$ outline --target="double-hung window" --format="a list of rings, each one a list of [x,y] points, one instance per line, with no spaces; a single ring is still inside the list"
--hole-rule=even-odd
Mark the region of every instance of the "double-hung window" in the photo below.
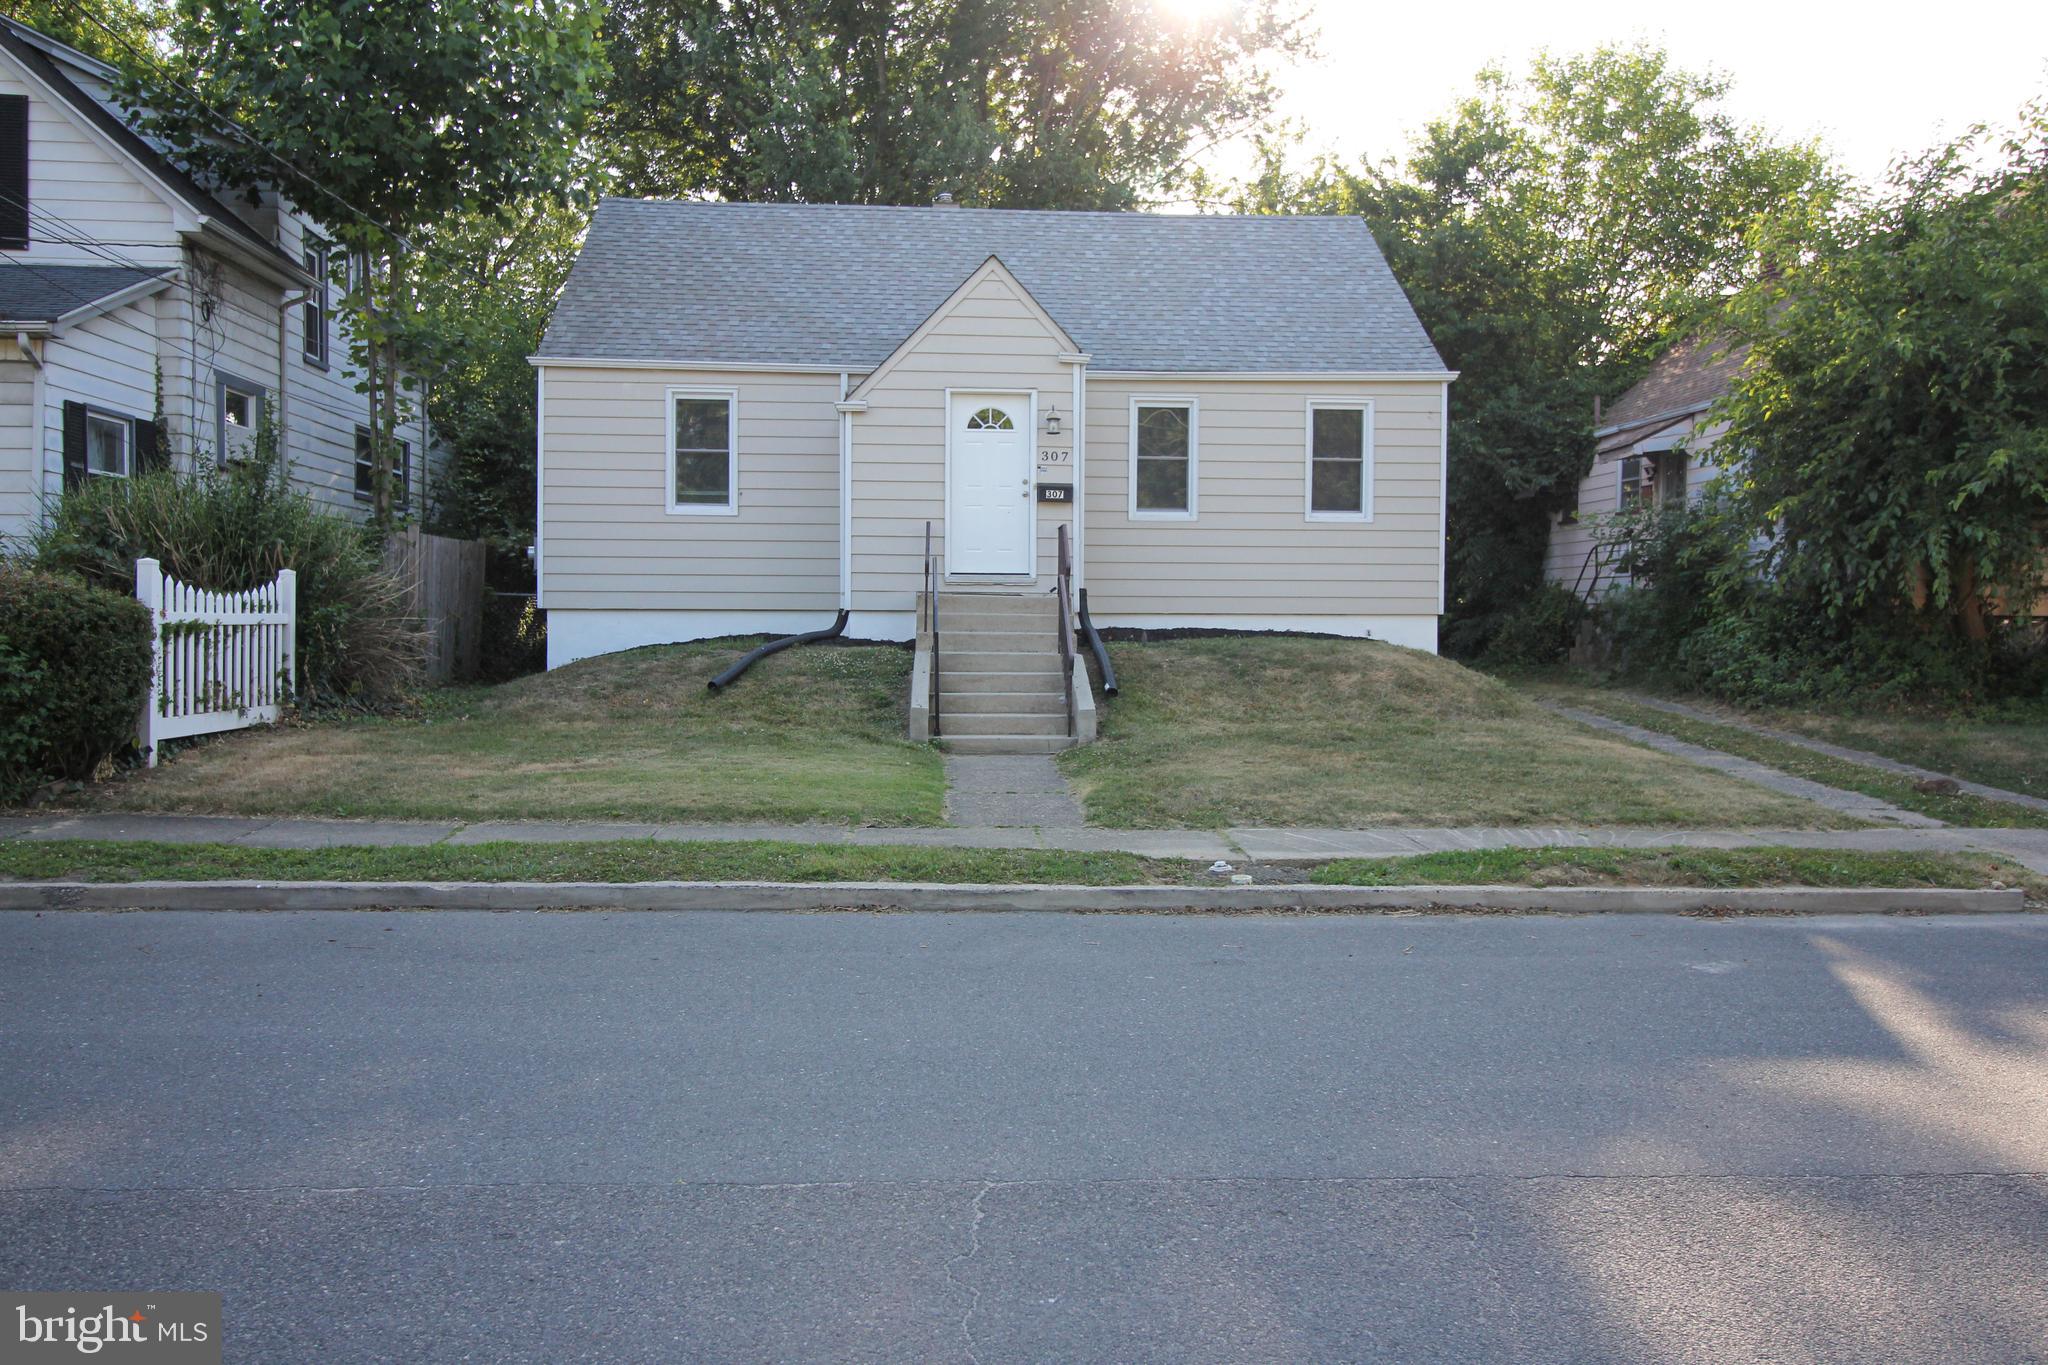
[[[1129,515],[1135,519],[1194,519],[1198,505],[1198,431],[1197,402],[1191,398],[1133,398],[1131,407],[1132,431]]]
[[[1372,515],[1372,408],[1369,402],[1345,400],[1310,400],[1307,405],[1307,440],[1306,519],[1313,521],[1369,521]]]
[[[86,434],[86,474],[93,477],[127,477],[133,470],[133,423],[127,419],[88,410],[85,418]]]
[[[373,461],[371,431],[366,427],[358,425],[355,429],[354,494],[358,501],[373,501],[375,493],[375,466]],[[395,444],[395,466],[392,471],[393,505],[397,511],[409,508],[410,478],[410,443],[399,439]]]
[[[218,458],[223,463],[253,459],[257,452],[257,437],[262,418],[266,392],[261,386],[224,376],[217,379]]]
[[[668,390],[668,512],[675,514],[733,515],[737,513],[737,391],[677,388]]]
[[[304,268],[315,280],[305,303],[301,305],[302,325],[302,355],[306,364],[319,368],[326,368],[329,362],[329,283],[330,249],[325,243],[309,243],[304,250]]]

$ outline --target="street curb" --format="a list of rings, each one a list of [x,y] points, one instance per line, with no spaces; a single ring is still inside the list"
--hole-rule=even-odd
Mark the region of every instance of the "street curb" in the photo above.
[[[893,883],[662,882],[627,883],[462,883],[422,882],[145,881],[121,883],[39,882],[0,883],[0,911],[87,910],[275,911],[418,909],[509,911],[608,909],[651,911],[799,911],[857,909],[900,911],[1215,912],[1225,913],[1462,910],[1497,912],[1610,913],[1767,912],[1818,914],[1971,914],[2020,912],[2026,908],[2022,890],[1909,889],[1434,886],[1362,887],[1297,884],[1182,887]]]

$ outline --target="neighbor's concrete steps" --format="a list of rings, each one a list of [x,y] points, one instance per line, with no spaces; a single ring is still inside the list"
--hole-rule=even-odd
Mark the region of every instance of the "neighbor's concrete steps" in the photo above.
[[[1062,670],[1056,634],[1057,602],[1050,593],[1007,595],[943,592],[938,596],[939,741],[949,751],[966,754],[1043,754],[1070,747]]]

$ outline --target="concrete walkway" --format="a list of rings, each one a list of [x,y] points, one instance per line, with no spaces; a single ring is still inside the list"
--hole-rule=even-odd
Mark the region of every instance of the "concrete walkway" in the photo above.
[[[828,844],[1123,851],[1144,856],[1263,861],[1395,856],[1444,851],[1553,846],[1649,848],[1672,847],[1723,848],[1777,846],[1864,851],[1977,851],[2002,853],[2038,872],[2048,873],[2048,829],[1884,828],[1845,831],[1685,830],[1650,828],[1509,827],[1335,829],[1238,827],[1222,831],[970,826],[889,828],[807,825],[295,820],[167,815],[54,813],[49,815],[0,817],[0,839],[149,841],[285,848],[356,846],[465,846],[498,841],[565,843],[628,839],[680,841],[772,840]]]
[[[1814,803],[1852,817],[1916,828],[1942,828],[1942,821],[1859,792],[1829,786],[1747,759],[1695,744],[1586,710],[1555,703],[1538,701],[1541,706],[1568,719],[1765,788]]]
[[[944,759],[947,781],[945,812],[949,824],[974,828],[1040,828],[1078,831],[1087,824],[1082,808],[1050,755],[979,755],[948,753]]]
[[[1921,781],[1951,781],[1962,793],[2048,812],[2048,799],[1974,782],[1955,775],[1912,765],[1870,752],[1819,740],[1794,732],[1762,725],[1747,719],[1719,714],[1681,703],[1635,693],[1623,693],[1628,700],[1648,708],[1689,719],[1741,729],[1757,735],[1842,760],[1879,769]]]

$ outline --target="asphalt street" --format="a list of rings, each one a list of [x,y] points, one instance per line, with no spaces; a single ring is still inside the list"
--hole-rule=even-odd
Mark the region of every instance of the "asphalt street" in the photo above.
[[[2048,1361],[2048,920],[2025,917],[1223,917],[996,914],[21,914],[0,916],[0,1289],[206,1289],[224,1293],[229,1361],[1045,1360]]]

